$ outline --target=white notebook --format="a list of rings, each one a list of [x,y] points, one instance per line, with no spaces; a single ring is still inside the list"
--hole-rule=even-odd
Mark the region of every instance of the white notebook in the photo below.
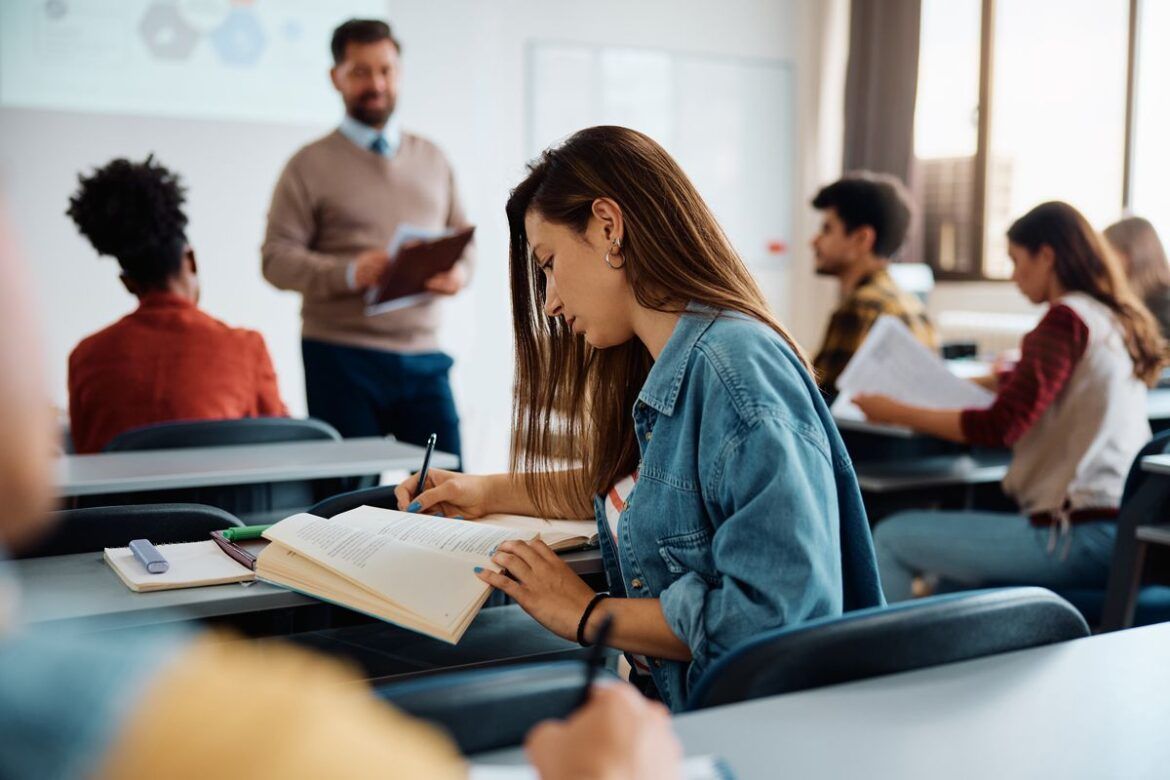
[[[212,540],[196,542],[157,545],[158,549],[170,565],[168,571],[160,574],[150,574],[128,548],[105,548],[104,559],[131,590],[144,592],[242,582],[255,580],[255,573],[231,558]]]

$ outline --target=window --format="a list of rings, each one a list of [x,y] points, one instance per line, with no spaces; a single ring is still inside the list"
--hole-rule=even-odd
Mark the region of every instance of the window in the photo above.
[[[1139,9],[1135,64],[1135,90],[1129,206],[1133,213],[1150,219],[1166,245],[1170,245],[1170,103],[1166,99],[1170,94],[1170,49],[1166,42],[1170,34],[1170,1],[1142,2]]]
[[[1170,151],[1157,141],[1170,134],[1170,110],[1153,96],[1170,94],[1170,55],[1151,46],[1134,50],[1141,54],[1134,100],[1137,122],[1127,127],[1128,71],[1131,44],[1130,20],[1133,13],[1142,39],[1163,40],[1170,31],[1170,3],[1116,0],[923,0],[915,129],[915,186],[921,199],[925,257],[941,279],[1005,279],[1012,273],[1003,235],[1012,221],[1042,201],[1058,199],[1072,203],[1099,229],[1120,217],[1125,206],[1163,212],[1170,222],[1170,178],[1153,172],[1170,170]],[[1126,156],[1133,149],[1130,184],[1127,192]]]

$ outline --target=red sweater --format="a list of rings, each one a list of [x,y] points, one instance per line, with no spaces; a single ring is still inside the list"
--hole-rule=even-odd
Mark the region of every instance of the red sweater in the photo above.
[[[287,416],[287,409],[280,397],[275,373],[262,336],[258,332],[230,327],[201,311],[193,302],[171,293],[151,293],[141,298],[139,309],[81,342],[69,356],[69,398],[72,436],[77,453],[98,452],[122,431],[155,423],[189,420],[228,419],[265,416]]]
[[[995,402],[987,409],[962,411],[961,426],[964,437],[970,444],[989,447],[1011,447],[1026,433],[1061,392],[1084,354],[1088,344],[1089,330],[1081,319],[1068,305],[1056,305],[1051,307],[1036,328],[1022,339],[1021,358],[1015,369],[1005,377],[1001,377]]]

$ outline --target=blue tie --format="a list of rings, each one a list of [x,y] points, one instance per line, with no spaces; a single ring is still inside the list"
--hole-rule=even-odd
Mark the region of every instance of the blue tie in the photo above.
[[[390,148],[386,139],[380,134],[370,145],[370,150],[382,156],[387,156]]]

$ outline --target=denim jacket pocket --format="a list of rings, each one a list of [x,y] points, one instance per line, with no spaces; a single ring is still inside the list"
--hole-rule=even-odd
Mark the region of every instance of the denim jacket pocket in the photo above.
[[[716,585],[720,579],[715,568],[711,542],[714,532],[709,528],[701,528],[683,533],[658,538],[659,554],[672,578],[676,579],[689,572],[695,572],[709,584]]]

